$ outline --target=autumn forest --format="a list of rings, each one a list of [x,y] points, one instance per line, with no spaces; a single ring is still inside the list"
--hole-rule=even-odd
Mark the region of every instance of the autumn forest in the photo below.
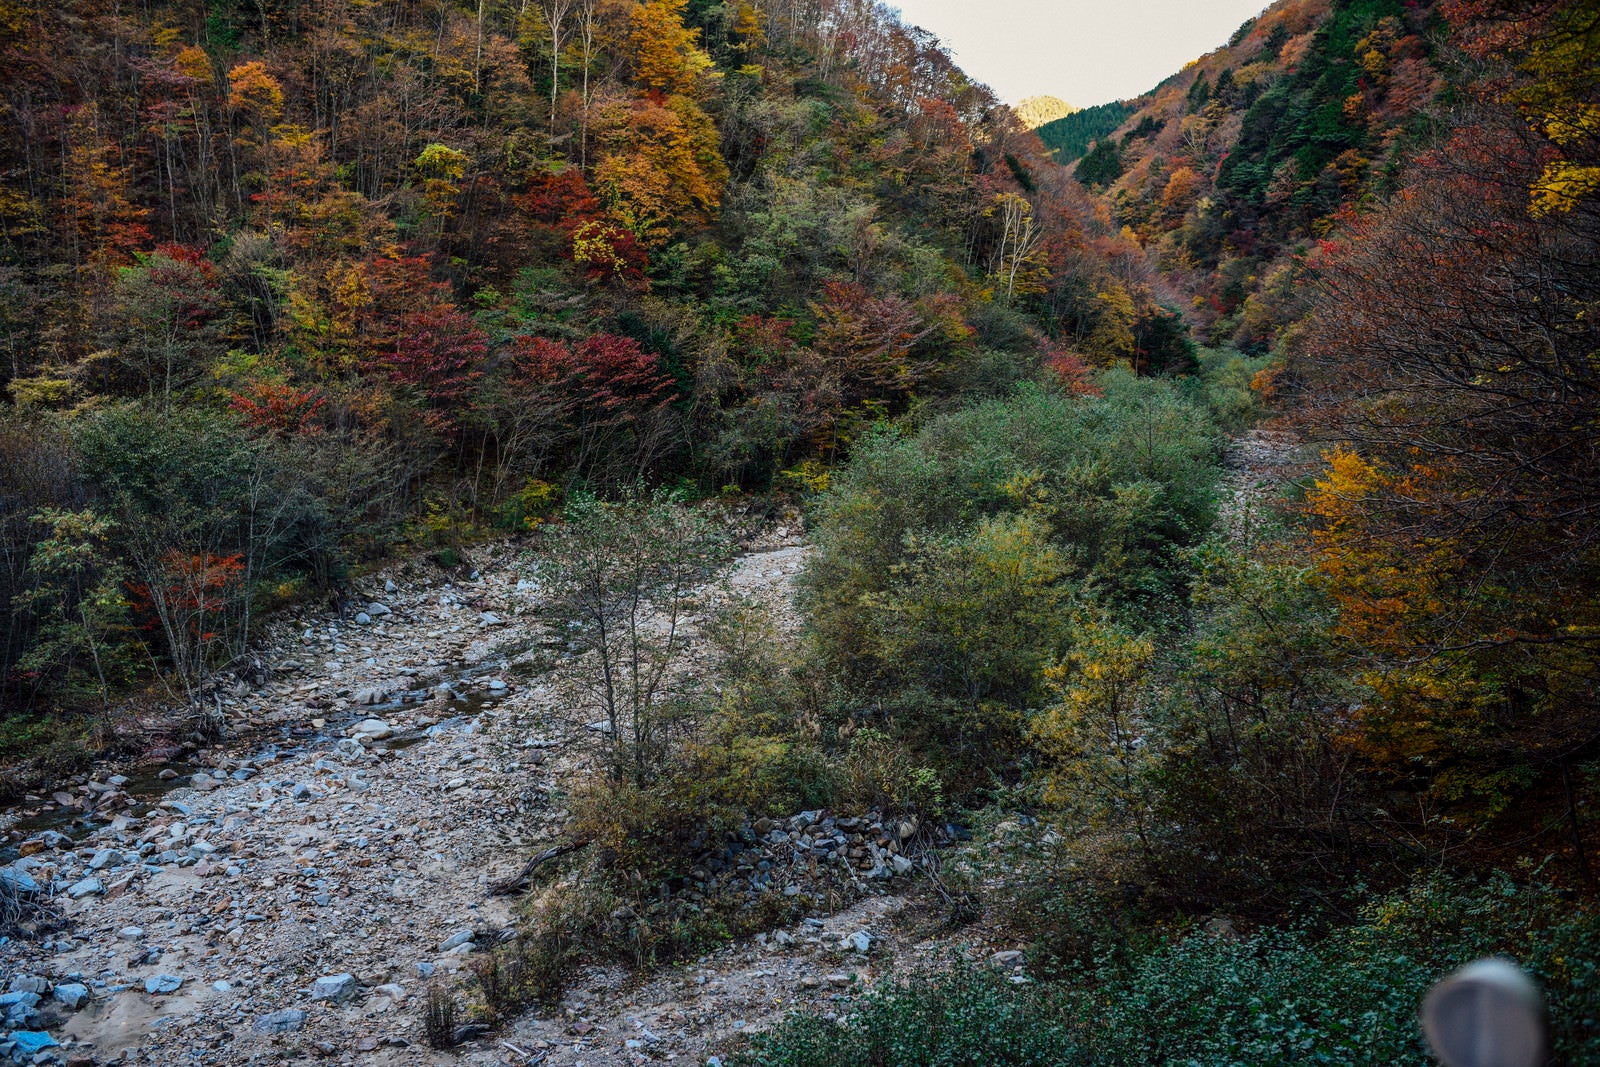
[[[569,635],[610,626],[620,589],[656,605],[730,556],[719,516],[803,512],[807,553],[792,636],[752,609],[710,627],[725,653],[714,687],[672,689],[669,645],[646,691],[634,644],[630,712],[608,706],[608,761],[571,799],[564,905],[524,916],[517,942],[475,973],[485,1029],[559,999],[585,965],[611,959],[644,976],[789,915],[683,888],[714,836],[813,809],[922,827],[927,876],[905,891],[954,944],[965,929],[1000,930],[1027,952],[1026,982],[957,961],[918,987],[887,982],[835,1018],[803,1012],[730,1050],[744,1064],[1427,1064],[1415,1004],[1440,973],[1483,954],[1518,959],[1545,989],[1556,1062],[1600,1058],[1600,705],[1600,5],[1591,0],[1281,0],[1143,96],[1083,110],[1008,106],[957,67],[937,37],[864,0],[0,0],[0,799],[48,794],[54,779],[145,752],[169,712],[185,732],[260,655],[268,619],[346,600],[365,574],[410,557],[452,576],[485,544],[529,553]]]

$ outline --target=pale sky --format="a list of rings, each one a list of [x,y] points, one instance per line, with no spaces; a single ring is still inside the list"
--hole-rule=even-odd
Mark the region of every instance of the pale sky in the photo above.
[[[1079,108],[1136,96],[1205,53],[1225,44],[1235,29],[1267,6],[1268,0],[886,0],[901,10],[903,21],[934,32],[951,51],[959,65],[973,78],[988,85],[1010,104],[1032,95],[1054,95]]]

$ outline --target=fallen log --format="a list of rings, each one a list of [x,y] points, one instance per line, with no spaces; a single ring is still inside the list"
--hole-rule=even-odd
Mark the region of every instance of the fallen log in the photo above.
[[[505,895],[517,892],[523,887],[537,869],[545,863],[575,852],[587,847],[592,841],[584,841],[549,847],[530,858],[516,874],[490,883],[491,893],[495,895]]]

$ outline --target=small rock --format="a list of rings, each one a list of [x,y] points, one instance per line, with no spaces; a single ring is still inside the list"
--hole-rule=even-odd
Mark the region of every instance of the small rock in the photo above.
[[[47,980],[41,977],[33,975],[17,975],[11,980],[7,992],[11,994],[22,993],[29,993],[41,995],[49,991],[49,984]]]
[[[233,987],[228,981],[223,980],[213,982],[212,987],[215,992],[222,993],[227,993],[231,991]]]
[[[19,1031],[8,1034],[6,1039],[14,1043],[13,1061],[17,1063],[31,1063],[31,1058],[48,1048],[59,1047],[59,1043],[48,1033],[40,1031]]]
[[[99,878],[90,876],[75,883],[66,891],[71,899],[81,899],[87,896],[100,894],[104,893],[104,886]]]
[[[366,626],[371,624],[372,620],[371,616],[367,613],[363,611],[356,614],[354,618],[355,625]]]
[[[483,612],[479,618],[480,625],[487,627],[500,625],[502,620],[493,612]]]
[[[300,1030],[304,1027],[309,1013],[300,1009],[284,1009],[258,1018],[251,1027],[256,1033],[265,1035],[286,1033]]]
[[[843,938],[841,942],[842,946],[860,954],[865,954],[869,952],[873,941],[872,937],[864,931],[856,931]]]
[[[86,986],[78,983],[57,984],[52,994],[54,999],[71,1011],[78,1011],[89,999],[89,992]]]
[[[464,930],[453,935],[440,944],[439,951],[449,951],[463,945],[473,943],[475,934],[470,930]]]
[[[42,891],[40,885],[28,872],[16,866],[0,868],[0,882],[15,895],[30,897],[38,895]]]
[[[164,995],[174,993],[181,987],[183,980],[180,976],[162,974],[147,978],[144,983],[146,992],[153,995]]]
[[[415,967],[418,977],[423,979],[430,978],[435,972],[436,968],[435,964],[428,962],[418,962]]]
[[[124,940],[133,941],[137,941],[144,937],[145,932],[141,927],[135,926],[130,926],[122,928],[118,932],[118,937]]]
[[[394,732],[392,725],[385,720],[374,718],[369,718],[353,726],[349,731],[350,737],[358,739],[381,740],[391,737]]]
[[[354,976],[348,973],[337,975],[319,977],[313,984],[311,995],[314,1000],[330,1001],[335,1004],[342,1004],[354,999],[360,989]]]
[[[20,991],[0,995],[0,1018],[3,1018],[6,1026],[20,1026],[33,1016],[35,1008],[41,1000],[40,994],[29,991]]]

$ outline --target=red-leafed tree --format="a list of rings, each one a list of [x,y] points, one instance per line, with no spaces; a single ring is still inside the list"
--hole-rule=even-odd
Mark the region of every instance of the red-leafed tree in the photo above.
[[[457,434],[472,387],[481,378],[488,353],[488,338],[468,313],[447,305],[411,312],[401,320],[399,334],[392,355],[382,364],[391,382],[420,394],[429,407],[429,423],[449,435]]]
[[[874,297],[861,285],[829,281],[823,285],[823,299],[810,305],[817,321],[813,347],[839,381],[847,406],[869,399],[883,400],[904,397],[933,369],[934,363],[920,348],[920,343],[935,332],[935,327],[926,323],[913,304],[899,296]]]
[[[658,358],[632,338],[598,333],[573,346],[543,338],[524,337],[514,340],[509,357],[508,381],[539,401],[539,408],[561,424],[560,438],[575,472],[601,480],[627,480],[639,477],[674,443],[678,420],[672,417],[671,406],[678,396],[672,377],[661,369]]]
[[[260,433],[276,436],[292,436],[316,431],[314,418],[326,405],[326,397],[314,389],[300,389],[282,382],[261,380],[250,383],[245,390],[231,395],[230,406],[244,418],[246,425]]]

